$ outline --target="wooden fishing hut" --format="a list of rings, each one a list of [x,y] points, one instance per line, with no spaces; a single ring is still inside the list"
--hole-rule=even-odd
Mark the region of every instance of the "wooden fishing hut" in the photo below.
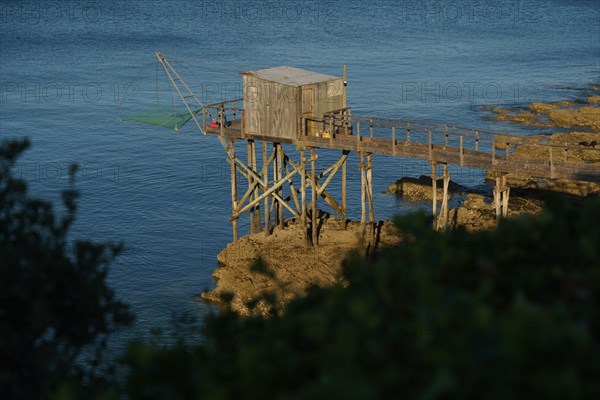
[[[256,137],[285,138],[285,142],[294,142],[299,139],[302,132],[302,118],[319,119],[326,113],[345,108],[346,104],[345,87],[343,78],[286,66],[272,68],[240,73],[243,77],[243,93],[245,114],[244,121],[245,129],[247,134]],[[306,135],[318,135],[318,126],[313,122],[308,122]]]

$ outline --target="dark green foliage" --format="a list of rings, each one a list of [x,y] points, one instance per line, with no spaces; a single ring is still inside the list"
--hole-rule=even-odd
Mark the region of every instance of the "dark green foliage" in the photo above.
[[[540,217],[503,221],[495,231],[472,234],[460,230],[441,233],[431,231],[430,219],[418,214],[396,221],[409,236],[399,248],[385,252],[374,263],[355,256],[344,265],[347,287],[312,288],[306,297],[292,302],[282,317],[244,319],[228,311],[205,320],[205,343],[190,347],[159,348],[137,344],[131,347],[127,357],[132,368],[127,389],[131,399],[390,399],[600,399],[600,225],[600,201],[594,200],[577,209],[553,201]]]
[[[101,356],[106,345],[101,335],[109,333],[118,325],[130,322],[132,318],[126,305],[116,300],[113,292],[105,283],[107,268],[121,246],[79,241],[73,247],[73,254],[69,251],[68,232],[75,217],[77,193],[72,187],[62,193],[66,214],[58,221],[50,203],[28,197],[26,183],[11,176],[11,170],[19,154],[28,147],[28,141],[1,142],[0,150],[0,357],[2,364],[0,371],[0,399],[44,399],[60,388],[62,396],[84,396],[86,388],[98,394],[100,382],[95,372],[101,363]],[[83,358],[90,358],[88,364]]]

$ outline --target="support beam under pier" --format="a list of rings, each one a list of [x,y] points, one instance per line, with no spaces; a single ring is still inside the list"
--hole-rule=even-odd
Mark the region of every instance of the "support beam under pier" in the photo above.
[[[373,202],[372,177],[372,156],[369,152],[366,156],[362,152],[360,155],[360,163],[359,168],[361,172],[361,227],[363,244],[369,254],[372,251],[375,243],[375,225],[375,221]]]
[[[493,189],[494,207],[495,205],[496,217],[498,221],[501,217],[508,217],[508,204],[510,193],[510,188],[507,184],[507,173],[499,173],[495,180],[495,188]]]
[[[440,208],[438,213],[437,188],[437,182],[438,178],[437,173],[437,169],[438,163],[432,161],[432,172],[431,176],[432,184],[432,201],[433,223],[433,228],[436,230],[444,230],[448,227],[449,217],[449,209],[448,205],[449,197],[449,189],[450,177],[447,164],[442,162],[443,168],[443,173],[442,200]]]

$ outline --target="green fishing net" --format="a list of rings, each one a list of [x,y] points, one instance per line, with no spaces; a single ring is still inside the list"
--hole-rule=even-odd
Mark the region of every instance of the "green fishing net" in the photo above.
[[[120,118],[124,120],[134,121],[142,123],[165,127],[177,131],[192,118],[192,114],[189,112],[178,112],[172,109],[162,108],[158,108],[154,109],[150,109],[132,114],[121,115]],[[203,110],[201,107],[193,111],[193,115],[196,115]]]

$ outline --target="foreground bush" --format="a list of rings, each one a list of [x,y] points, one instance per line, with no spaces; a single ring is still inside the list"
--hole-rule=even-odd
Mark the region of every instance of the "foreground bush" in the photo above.
[[[212,315],[204,323],[205,342],[197,345],[160,348],[137,343],[131,346],[126,359],[131,367],[127,389],[131,399],[338,399],[569,399],[600,398],[600,297],[600,201],[591,199],[578,209],[551,201],[546,212],[537,217],[503,221],[496,230],[472,234],[460,230],[441,233],[430,231],[430,220],[420,214],[396,220],[408,237],[399,248],[384,252],[375,263],[355,257],[344,264],[347,287],[312,288],[306,296],[291,303],[283,316],[244,319],[230,312]]]
[[[12,171],[18,157],[29,145],[28,140],[18,141],[2,141],[0,145],[0,378],[0,399],[29,399],[44,400],[53,395],[58,398],[93,398],[114,393],[114,385],[108,378],[103,360],[106,344],[103,338],[117,327],[131,322],[132,318],[127,305],[117,300],[106,282],[107,269],[119,247],[111,244],[77,240],[70,251],[69,230],[75,218],[78,192],[72,187],[61,194],[67,212],[61,219],[56,216],[51,203],[28,196],[26,182],[14,176]]]

